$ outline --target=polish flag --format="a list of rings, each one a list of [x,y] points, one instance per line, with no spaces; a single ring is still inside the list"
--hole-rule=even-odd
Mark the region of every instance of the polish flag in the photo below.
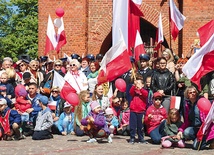
[[[56,35],[53,23],[50,15],[49,14],[48,21],[47,29],[46,38],[46,42],[44,55],[47,55],[49,51],[55,50],[56,46],[57,46]]]
[[[158,27],[156,35],[156,39],[157,45],[154,50],[158,50],[159,49],[161,44],[164,40],[163,33],[162,18],[161,12],[160,12],[158,24]]]
[[[138,61],[139,59],[140,54],[145,54],[146,52],[144,48],[143,42],[140,35],[139,31],[137,30],[136,38],[135,43],[134,56],[135,54],[135,60]]]
[[[57,102],[58,101],[49,101],[47,106],[52,110],[56,110]]]
[[[115,79],[123,74],[132,68],[132,65],[130,61],[129,56],[126,45],[122,37],[121,38],[117,44],[110,48],[103,58],[100,65],[100,71],[98,77],[98,84],[104,83],[108,81],[111,81]]]
[[[209,39],[214,32],[214,20],[212,20],[200,28],[199,27],[198,32],[200,39],[200,46],[202,47]]]
[[[177,38],[179,31],[183,28],[185,19],[187,18],[183,15],[181,13],[176,6],[173,0],[170,0],[170,19],[171,33],[174,40]]]
[[[213,30],[212,35],[209,39],[202,47],[202,48],[191,57],[183,67],[182,71],[188,78],[198,86],[199,90],[201,89],[200,83],[200,79],[205,75],[210,72],[214,70],[214,36],[214,32]]]
[[[210,128],[211,123],[212,125],[214,121],[214,104],[212,103],[211,107],[206,117],[199,130],[197,134],[197,137],[198,141],[202,141],[203,137],[205,134],[210,134],[205,132]],[[211,130],[212,132],[214,127],[213,126]],[[214,138],[214,136],[213,136],[209,138]],[[207,141],[211,139],[206,139]]]
[[[67,43],[66,38],[65,31],[64,30],[64,26],[63,17],[60,18],[61,22],[61,26],[58,28],[57,37],[57,44],[58,42],[56,49],[56,50],[58,54],[62,46],[66,44]]]
[[[113,0],[113,17],[112,36],[112,44],[113,46],[117,44],[119,42],[120,38],[120,31],[121,29],[125,42],[126,46],[127,44],[129,54],[132,55],[131,51],[130,50],[131,47],[134,47],[136,34],[137,31],[135,30],[139,30],[140,32],[140,16],[144,16],[142,12],[140,11],[139,7],[140,3],[141,5],[140,0]],[[136,5],[135,3],[136,1]]]
[[[70,93],[73,92],[71,93],[76,93],[76,90],[62,77],[58,72],[54,71],[53,86],[57,86],[61,89],[60,96],[64,99],[66,100],[66,96]]]
[[[180,109],[181,97],[179,96],[171,96],[170,101],[170,109],[173,109],[174,108],[178,110]]]

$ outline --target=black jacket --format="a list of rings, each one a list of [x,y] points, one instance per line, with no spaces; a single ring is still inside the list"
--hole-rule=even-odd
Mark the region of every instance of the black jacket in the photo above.
[[[155,92],[159,90],[164,90],[165,95],[174,95],[175,91],[175,86],[176,84],[174,75],[167,69],[163,70],[165,71],[157,70],[153,73],[153,74],[151,82],[151,90],[152,88],[153,92]]]

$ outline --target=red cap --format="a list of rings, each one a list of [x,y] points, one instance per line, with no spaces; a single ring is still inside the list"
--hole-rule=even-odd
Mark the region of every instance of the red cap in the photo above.
[[[156,92],[153,94],[153,98],[162,97],[162,94],[158,92]]]

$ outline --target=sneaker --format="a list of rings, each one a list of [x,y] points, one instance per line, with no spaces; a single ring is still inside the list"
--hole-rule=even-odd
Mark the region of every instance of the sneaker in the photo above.
[[[112,143],[112,139],[110,134],[107,139],[108,139],[108,143]]]
[[[88,140],[87,143],[93,143],[98,141],[94,138],[92,138]]]
[[[134,144],[135,143],[135,139],[133,138],[132,137],[129,141],[130,144]]]
[[[148,144],[148,142],[146,140],[142,139],[137,142],[143,144]]]

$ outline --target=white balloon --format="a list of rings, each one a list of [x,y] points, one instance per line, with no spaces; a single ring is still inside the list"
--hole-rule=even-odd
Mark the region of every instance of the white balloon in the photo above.
[[[60,18],[56,18],[54,21],[54,23],[55,27],[59,28],[62,24],[61,19]]]

